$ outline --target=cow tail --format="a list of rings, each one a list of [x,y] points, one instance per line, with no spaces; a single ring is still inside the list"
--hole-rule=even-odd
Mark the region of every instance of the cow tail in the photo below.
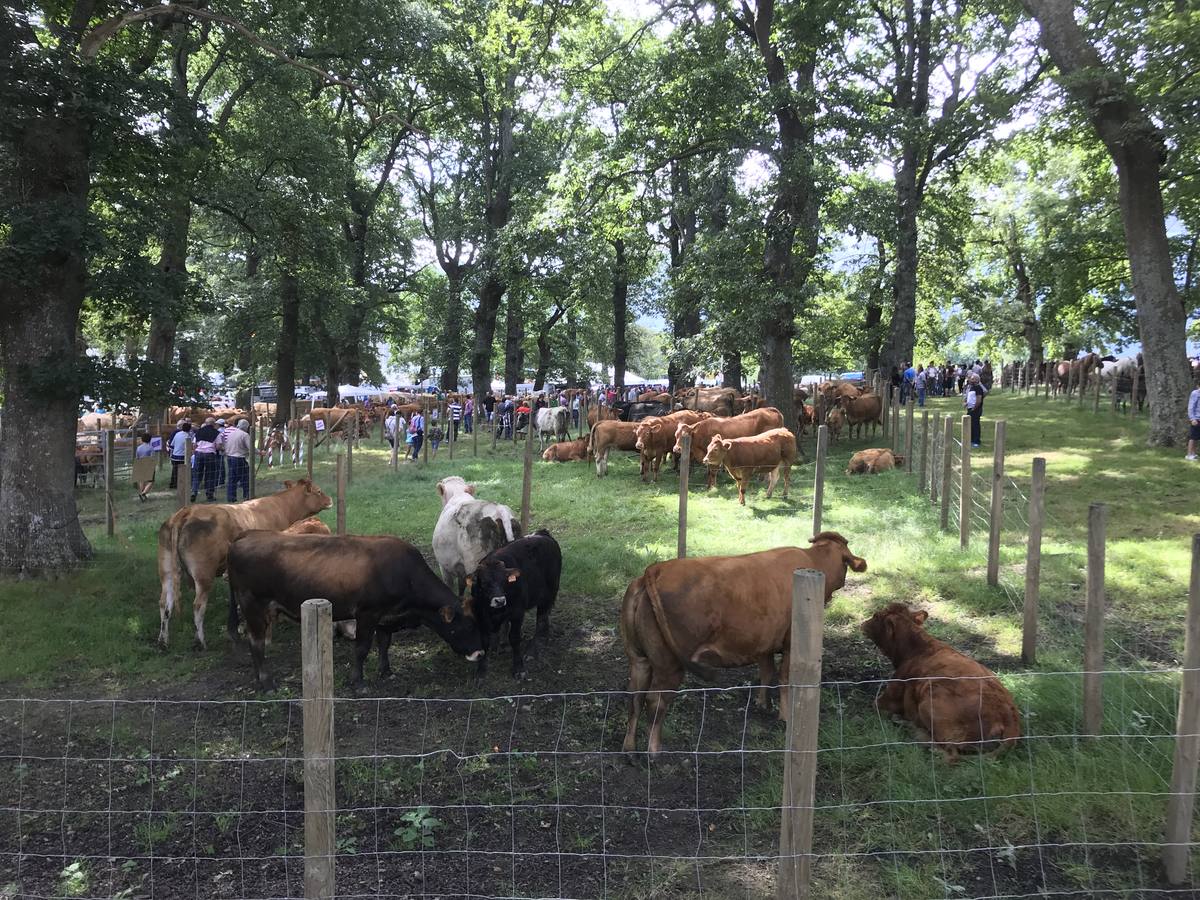
[[[667,646],[678,661],[690,672],[707,681],[715,681],[718,673],[712,668],[695,662],[682,652],[673,635],[657,587],[655,573],[648,570],[641,580],[644,588],[649,597],[656,622]]]
[[[158,568],[162,593],[160,605],[165,612],[169,616],[180,602],[181,576],[182,561],[179,556],[179,533],[184,516],[173,516],[160,526],[158,534]]]
[[[586,452],[594,458],[595,452],[595,430],[599,423],[599,413],[597,423],[592,426],[589,430],[588,442]]]

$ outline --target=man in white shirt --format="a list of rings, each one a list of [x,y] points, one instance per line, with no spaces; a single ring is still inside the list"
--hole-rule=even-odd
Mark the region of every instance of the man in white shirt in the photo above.
[[[175,489],[177,485],[178,471],[184,460],[188,441],[191,437],[191,424],[185,420],[180,420],[177,424],[177,431],[171,436],[169,449],[172,469],[169,488]]]
[[[238,486],[241,485],[243,501],[249,499],[249,469],[251,450],[251,444],[249,432],[249,422],[245,419],[240,419],[236,427],[224,429],[216,443],[218,449],[223,450],[228,460],[227,503],[236,503]]]

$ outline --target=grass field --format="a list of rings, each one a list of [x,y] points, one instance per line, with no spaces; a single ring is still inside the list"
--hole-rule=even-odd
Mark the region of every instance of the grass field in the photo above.
[[[977,530],[967,551],[938,529],[936,511],[904,472],[851,479],[841,474],[850,451],[883,441],[840,442],[830,452],[823,527],[842,532],[871,568],[836,595],[827,613],[816,842],[818,895],[837,898],[1021,896],[1040,892],[1125,896],[1162,885],[1157,851],[1172,755],[1177,679],[1152,670],[1179,665],[1198,475],[1178,452],[1144,448],[1141,422],[998,392],[987,400],[984,448],[973,461],[982,481],[991,464],[991,419],[1008,421],[1007,462],[1014,497],[1027,490],[1032,456],[1048,459],[1039,666],[1026,673],[1019,661],[1024,542],[1019,505],[1007,510],[999,589],[985,584],[985,536]],[[339,817],[339,890],[375,884],[382,858],[412,878],[408,893],[455,897],[467,841],[503,896],[673,896],[757,897],[772,891],[772,866],[751,860],[673,861],[667,857],[770,857],[777,848],[781,727],[745,710],[750,670],[727,673],[721,692],[684,694],[666,722],[664,760],[634,768],[615,758],[624,728],[623,698],[611,695],[500,701],[501,695],[620,691],[626,676],[616,617],[624,587],[652,561],[675,555],[677,483],[673,474],[643,486],[631,456],[612,463],[604,480],[582,464],[535,464],[532,522],[556,535],[564,551],[564,580],[549,650],[520,686],[496,663],[482,685],[431,635],[406,636],[392,648],[396,682],[370,685],[366,699],[338,702],[339,764],[339,805],[377,811]],[[86,569],[51,581],[0,585],[12,626],[0,633],[0,697],[214,700],[251,697],[248,657],[223,636],[226,590],[218,585],[208,614],[209,652],[192,651],[190,614],[175,617],[170,651],[157,650],[156,528],[174,507],[165,491],[145,506],[124,490],[116,538],[103,538],[99,492],[79,490],[97,559]],[[998,670],[1018,700],[1030,739],[1008,756],[946,766],[873,711],[872,696],[890,669],[857,628],[873,609],[894,599],[930,610],[930,630]],[[429,552],[440,476],[462,474],[487,498],[519,507],[522,469],[517,449],[483,442],[477,460],[465,442],[452,463],[443,448],[432,465],[388,470],[386,452],[369,441],[356,455],[347,506],[350,532],[399,534]],[[743,510],[727,477],[713,493],[692,482],[688,552],[699,556],[805,543],[811,528],[812,466],[796,468],[791,498],[766,500],[758,487]],[[1080,739],[1079,685],[1087,505],[1107,502],[1108,668],[1130,671],[1106,677],[1106,738]],[[215,813],[196,829],[197,796],[217,810],[226,778],[217,762],[171,805],[175,784],[163,783],[138,840],[164,847],[225,846]],[[118,728],[99,703],[89,726],[84,703],[64,725],[61,704],[47,704],[39,719],[0,700],[9,743],[32,734],[95,744],[111,739],[158,759],[134,711]],[[219,757],[237,723],[215,721],[203,730],[190,710],[185,720],[155,712],[158,738],[174,734],[203,756]],[[295,864],[299,792],[292,787],[287,813],[256,839],[277,859],[285,880]],[[240,746],[252,757],[297,736],[282,707],[265,707]],[[297,628],[284,625],[267,655],[284,699],[299,693]],[[196,865],[178,894],[193,896],[203,875],[214,896],[269,896],[242,879]],[[145,864],[115,874],[85,857],[81,864],[92,891],[145,890]],[[411,830],[424,805],[443,809],[424,833],[444,855],[416,866]],[[23,877],[65,891],[62,857]],[[426,757],[416,775],[404,754],[432,746],[457,747],[456,755]],[[350,647],[335,647],[337,688],[344,692]],[[321,450],[316,481],[332,491],[332,457]],[[383,722],[376,697],[408,697]],[[260,469],[260,493],[293,473]],[[380,841],[380,790],[393,795]],[[22,797],[35,796],[36,772],[23,776]],[[952,401],[933,401],[934,411],[961,414]],[[516,868],[517,854],[531,854],[532,872]],[[467,795],[481,808],[470,818],[463,807]]]

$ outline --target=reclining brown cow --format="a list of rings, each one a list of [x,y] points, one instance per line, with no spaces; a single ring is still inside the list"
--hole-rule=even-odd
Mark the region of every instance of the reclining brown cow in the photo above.
[[[589,439],[585,437],[572,441],[557,442],[546,448],[542,455],[543,461],[556,462],[582,461],[588,459],[588,445]]]
[[[885,448],[875,448],[858,451],[851,457],[846,471],[846,475],[857,474],[876,474],[896,468],[904,464],[905,457]]]
[[[850,552],[845,538],[835,532],[822,532],[814,538],[809,548],[786,547],[737,556],[674,559],[653,564],[629,585],[623,600],[619,627],[630,666],[629,689],[631,693],[624,752],[635,750],[638,719],[644,699],[652,708],[648,751],[654,755],[662,749],[661,725],[686,670],[710,680],[714,669],[759,665],[758,707],[768,708],[766,687],[781,678],[780,718],[786,718],[793,573],[798,568],[818,569],[825,574],[825,603],[844,585],[847,568],[863,573],[868,563]],[[783,653],[782,673],[777,673],[774,654]]]
[[[915,725],[923,741],[928,741],[945,755],[947,762],[953,765],[962,751],[1001,752],[1014,744],[1021,736],[1020,717],[1012,696],[990,669],[925,632],[926,611],[914,611],[902,603],[892,603],[861,624],[862,631],[896,667],[892,679],[875,701],[880,712],[903,718]]]

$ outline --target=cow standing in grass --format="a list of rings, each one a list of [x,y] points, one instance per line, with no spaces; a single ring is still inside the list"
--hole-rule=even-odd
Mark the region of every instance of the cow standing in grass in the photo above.
[[[444,580],[461,596],[468,576],[487,554],[520,536],[520,525],[514,519],[512,510],[505,505],[479,499],[475,495],[476,487],[458,476],[450,476],[438,482],[437,488],[443,507],[433,533],[433,550]]]
[[[284,481],[284,491],[238,504],[192,505],[179,510],[160,527],[158,535],[158,568],[161,585],[159,645],[166,648],[169,637],[169,623],[176,605],[182,602],[181,583],[183,573],[190,578],[196,590],[193,609],[196,646],[206,648],[203,622],[208,596],[217,577],[224,573],[230,544],[248,530],[282,531],[297,522],[331,507],[332,499],[306,478],[296,482]]]
[[[726,439],[719,433],[713,436],[703,460],[706,466],[724,466],[737,484],[740,505],[745,506],[745,496],[750,480],[757,472],[768,472],[767,498],[770,498],[781,475],[783,479],[783,497],[787,499],[790,480],[790,470],[797,457],[797,446],[795,436],[786,428],[777,428],[749,437]]]

